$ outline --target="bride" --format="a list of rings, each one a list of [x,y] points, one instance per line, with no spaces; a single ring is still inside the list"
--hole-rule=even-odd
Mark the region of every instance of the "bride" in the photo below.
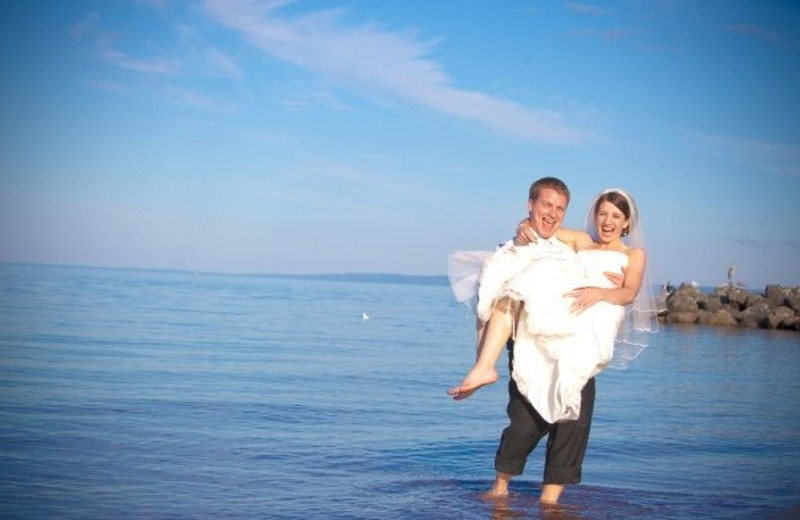
[[[477,309],[479,324],[477,362],[460,384],[447,392],[456,400],[464,399],[481,387],[495,382],[499,377],[494,365],[510,336],[515,340],[513,377],[520,391],[546,421],[550,423],[578,418],[580,411],[581,391],[586,382],[614,361],[621,367],[636,356],[645,344],[637,340],[637,332],[657,330],[657,315],[645,279],[646,258],[638,212],[633,198],[623,190],[614,188],[601,192],[587,211],[587,228],[591,233],[559,228],[554,236],[570,248],[557,248],[558,254],[551,254],[539,247],[526,247],[527,237],[537,240],[524,221],[516,237],[520,245],[506,244],[487,259],[480,274]]]

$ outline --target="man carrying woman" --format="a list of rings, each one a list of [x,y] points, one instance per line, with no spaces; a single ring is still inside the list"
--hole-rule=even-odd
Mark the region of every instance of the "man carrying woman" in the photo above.
[[[509,352],[510,372],[508,414],[511,423],[503,432],[495,460],[496,478],[489,497],[507,496],[511,477],[522,473],[527,457],[545,434],[548,439],[541,503],[557,503],[565,484],[579,484],[591,423],[595,392],[594,376],[616,359],[623,365],[643,348],[634,335],[657,326],[654,301],[650,301],[650,291],[643,291],[646,261],[638,212],[632,197],[620,189],[606,190],[595,199],[587,213],[587,232],[561,229],[570,196],[567,186],[560,179],[545,177],[531,184],[528,203],[529,217],[519,227],[515,242],[504,245],[485,261],[479,279],[477,310],[479,322],[477,363],[460,384],[449,391],[455,400],[465,399],[479,388],[498,379],[494,364],[510,337],[515,341]],[[456,287],[459,282],[451,278],[456,295],[464,293]],[[615,338],[619,346],[615,354]]]

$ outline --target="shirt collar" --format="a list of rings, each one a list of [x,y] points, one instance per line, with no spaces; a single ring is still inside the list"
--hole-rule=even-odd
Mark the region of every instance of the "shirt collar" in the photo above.
[[[534,229],[533,231],[539,241],[551,245],[555,245],[557,244],[557,240],[554,233],[553,235],[552,235],[548,238],[544,238],[539,235]]]

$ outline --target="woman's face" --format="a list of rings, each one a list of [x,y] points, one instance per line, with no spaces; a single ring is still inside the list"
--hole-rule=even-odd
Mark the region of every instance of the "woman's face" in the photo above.
[[[598,236],[601,243],[609,243],[619,239],[630,223],[622,211],[609,201],[602,201],[599,206],[595,216],[595,224]]]

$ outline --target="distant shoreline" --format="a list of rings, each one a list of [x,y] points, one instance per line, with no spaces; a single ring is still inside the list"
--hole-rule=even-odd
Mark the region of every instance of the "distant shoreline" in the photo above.
[[[54,264],[30,262],[0,262],[0,266],[20,266],[54,268],[110,270],[138,272],[149,272],[217,276],[288,279],[345,282],[370,283],[384,283],[433,286],[450,286],[448,275],[418,275],[387,273],[353,272],[337,273],[311,273],[307,274],[293,273],[229,273],[218,271],[203,271],[187,269],[182,269],[147,267],[126,267],[100,266],[73,264]],[[713,286],[698,284],[694,282],[682,282],[680,286],[692,286],[698,289],[703,293],[710,294],[728,285]],[[762,293],[763,289],[758,289],[747,286],[735,286],[740,290],[751,293]],[[767,287],[776,285],[790,288],[795,286],[773,283],[764,285]],[[652,288],[658,293],[658,285]]]
[[[449,280],[447,276],[441,275],[407,275],[384,273],[331,273],[329,274],[262,274],[242,275],[252,277],[262,277],[292,279],[301,279],[325,281],[353,282],[364,283],[386,283],[399,284],[422,285],[449,286]]]
[[[141,272],[168,273],[194,275],[289,279],[366,283],[383,283],[438,286],[449,286],[448,275],[411,275],[387,273],[319,273],[315,274],[277,273],[230,273],[211,271],[199,271],[188,269],[151,268],[96,266],[72,264],[55,264],[20,262],[0,262],[0,265],[12,266],[72,269],[87,269]]]

